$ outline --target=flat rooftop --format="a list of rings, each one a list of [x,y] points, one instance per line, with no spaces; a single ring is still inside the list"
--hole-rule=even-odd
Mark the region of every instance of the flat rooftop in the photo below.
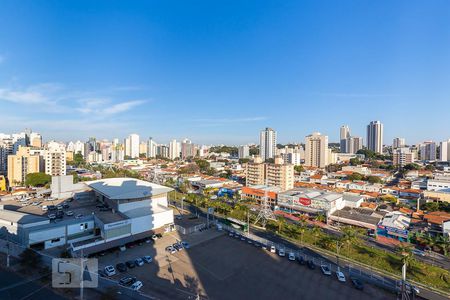
[[[104,179],[87,182],[85,184],[89,187],[95,191],[112,200],[117,200],[136,199],[147,198],[156,195],[167,193],[174,189],[160,185],[137,179],[131,178],[107,178],[109,179]]]
[[[307,198],[316,200],[320,200],[328,202],[331,202],[344,196],[342,194],[334,193],[329,192],[321,190],[304,188],[296,188],[282,193],[279,193],[278,196],[304,197]]]

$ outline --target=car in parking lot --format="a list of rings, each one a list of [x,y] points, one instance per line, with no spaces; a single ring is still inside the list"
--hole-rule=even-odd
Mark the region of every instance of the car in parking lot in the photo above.
[[[180,251],[184,248],[178,243],[174,243],[172,246],[175,250]]]
[[[144,265],[144,261],[140,258],[136,258],[138,259],[135,259],[135,264],[138,266],[143,266]]]
[[[74,215],[73,211],[66,211],[66,215],[69,216],[73,216]]]
[[[279,249],[278,254],[280,257],[285,257],[285,250],[283,249]]]
[[[364,288],[363,282],[357,278],[355,277],[351,277],[351,281],[354,287],[358,290],[363,290]]]
[[[83,215],[82,214],[78,214],[74,217],[77,219],[79,219],[83,218]]]
[[[51,213],[52,214],[48,214],[48,218],[51,220],[55,220],[56,219],[56,215]]]
[[[153,260],[151,256],[145,256],[141,259],[146,263],[151,263]]]
[[[33,206],[37,206],[41,204],[41,202],[35,201],[32,203]]]
[[[308,260],[307,263],[308,268],[312,270],[313,270],[315,269],[315,265],[313,261],[312,260]]]
[[[295,254],[292,252],[290,252],[288,256],[288,259],[291,261],[295,261],[296,259]]]
[[[261,244],[261,248],[264,250],[267,250],[267,245],[265,244]]]
[[[135,282],[131,285],[131,289],[132,289],[136,291],[138,291],[141,287],[142,289],[143,283],[141,281],[137,281]]]
[[[63,203],[62,206],[64,209],[70,208],[70,205],[66,203]]]
[[[61,219],[62,219],[64,215],[63,211],[57,211],[56,214],[56,218]]]
[[[320,268],[323,274],[329,276],[331,276],[331,272],[330,268],[326,265],[321,265]]]
[[[182,241],[181,244],[183,247],[183,248],[188,249],[190,248],[190,244],[188,242],[184,241]]]
[[[114,276],[116,273],[116,272],[113,266],[111,265],[107,265],[109,266],[105,266],[104,270],[106,275],[110,277],[110,276]]]
[[[254,242],[250,239],[247,239],[248,244],[252,244]]]
[[[127,270],[127,266],[123,263],[120,263],[116,264],[116,269],[120,272],[126,272]]]
[[[165,249],[166,251],[172,254],[176,253],[177,250],[170,245],[169,247],[168,245]]]
[[[124,277],[120,279],[118,283],[119,283],[119,285],[125,286],[129,286],[133,284],[137,281],[135,277],[134,277],[126,276],[128,277]]]
[[[44,205],[41,207],[42,211],[48,211],[48,206],[46,205]]]
[[[52,211],[57,209],[56,206],[52,205],[47,206],[48,208],[48,210]]]
[[[126,266],[131,269],[132,268],[134,268],[136,266],[134,261],[130,260],[126,262]]]
[[[339,271],[336,272],[337,279],[341,282],[346,282],[346,279],[344,273],[339,270]]]
[[[242,235],[241,237],[240,235],[240,240],[243,241],[245,241],[245,237]]]
[[[235,236],[234,235],[233,231],[231,231],[227,234],[231,237]]]
[[[276,253],[276,249],[275,246],[272,245],[270,248],[270,252],[272,253]]]
[[[302,255],[299,255],[296,259],[299,264],[302,265],[306,264],[306,262]]]

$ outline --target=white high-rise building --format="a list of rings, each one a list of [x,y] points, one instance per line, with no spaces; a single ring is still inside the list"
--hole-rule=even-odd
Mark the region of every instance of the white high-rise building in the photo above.
[[[361,137],[349,137],[347,140],[346,147],[347,153],[355,154],[355,153],[363,148],[363,138]]]
[[[42,137],[39,133],[33,132],[31,132],[29,136],[29,142],[30,146],[40,148],[42,147]]]
[[[241,158],[246,158],[250,157],[249,152],[249,146],[247,145],[243,145],[238,148],[238,156],[241,160]]]
[[[260,157],[264,160],[266,160],[270,158],[274,158],[276,153],[277,139],[277,132],[270,128],[266,128],[260,132]]]
[[[441,142],[440,145],[440,153],[439,160],[444,162],[446,161],[450,161],[450,138],[449,140]]]
[[[169,158],[173,160],[180,157],[181,147],[180,148],[180,143],[178,142],[174,139],[169,144]]]
[[[367,148],[372,151],[382,154],[383,152],[383,124],[379,121],[372,121],[367,127]]]
[[[147,142],[147,158],[155,158],[157,154],[157,143],[150,137],[148,141]]]
[[[393,143],[392,145],[393,149],[400,148],[402,148],[406,146],[405,138],[402,138],[398,137],[393,139]]]
[[[427,141],[421,144],[420,144],[419,148],[420,160],[425,161],[432,161],[436,160],[436,143],[431,141]]]
[[[130,134],[128,138],[125,139],[125,155],[130,157],[133,158],[138,158],[139,156],[139,150],[140,140],[139,135],[135,134]]]
[[[340,152],[343,153],[347,153],[349,152],[347,146],[347,141],[350,137],[350,130],[348,125],[342,125],[340,129]]]
[[[66,154],[65,145],[52,141],[47,144],[46,148],[44,160],[45,160],[45,173],[52,176],[61,176],[66,175]]]
[[[317,132],[315,132],[305,138],[305,165],[314,167],[325,168],[329,161],[328,158],[328,136],[324,136]]]

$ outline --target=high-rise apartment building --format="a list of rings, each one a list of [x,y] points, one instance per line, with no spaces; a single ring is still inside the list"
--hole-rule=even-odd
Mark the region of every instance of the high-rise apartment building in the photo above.
[[[19,186],[24,184],[26,179],[27,174],[40,172],[39,167],[40,166],[39,159],[39,155],[30,155],[30,148],[28,147],[19,146],[18,151],[14,154],[8,155],[8,180],[10,186]]]
[[[178,142],[174,139],[169,144],[169,158],[173,160],[180,157],[181,147],[180,148],[180,143]]]
[[[13,141],[11,137],[3,135],[2,137],[0,134],[0,174],[5,176],[7,175],[8,165],[8,156],[13,154]]]
[[[191,157],[195,157],[196,155],[196,148],[192,141],[188,139],[184,139],[182,143],[181,144],[181,158],[184,159]]]
[[[150,137],[148,141],[147,142],[147,157],[150,158],[155,158],[157,154],[157,143]]]
[[[238,148],[238,156],[240,159],[245,158],[246,158],[250,157],[249,152],[249,146],[247,145],[243,145]]]
[[[166,145],[161,144],[157,145],[157,155],[164,158],[169,158],[170,154],[169,156],[170,151],[168,146]]]
[[[275,157],[274,163],[263,163],[261,158],[257,157],[253,162],[249,162],[246,166],[246,186],[264,185],[275,186],[280,187],[283,191],[285,190],[292,189],[294,185],[294,166],[291,164],[285,164],[281,157]]]
[[[436,160],[436,143],[431,141],[425,141],[424,143],[420,144],[419,148],[419,152],[420,160],[425,161],[432,161]]]
[[[51,141],[47,145],[45,151],[45,158],[44,156],[45,164],[45,173],[52,176],[61,176],[66,175],[66,153],[65,146],[59,143]]]
[[[396,137],[398,138],[394,138],[393,141],[392,148],[394,149],[398,148],[402,148],[405,147],[406,143],[404,138]]]
[[[276,153],[277,139],[277,132],[270,128],[266,128],[260,132],[260,156],[264,161],[271,158],[274,158]]]
[[[125,148],[125,153],[126,155],[131,157],[132,158],[138,158],[139,156],[139,154],[140,138],[138,134],[130,134],[128,138],[126,139]]]
[[[403,147],[401,148],[397,148],[393,150],[393,165],[402,167],[415,161],[415,157],[413,152],[408,148]]]
[[[247,163],[246,168],[246,185],[249,186],[260,185],[264,185],[265,183],[265,165],[260,157],[256,157],[253,162],[251,162]]]
[[[379,121],[372,121],[367,127],[367,148],[372,151],[382,154],[383,152],[383,129],[384,131],[383,124]]]
[[[349,137],[347,140],[346,147],[347,153],[355,154],[355,153],[363,148],[363,138],[361,137]]]
[[[42,137],[39,133],[31,132],[29,136],[29,140],[30,146],[38,148],[41,148],[42,146]]]
[[[343,153],[348,153],[347,141],[350,137],[350,130],[348,125],[342,125],[340,129],[340,152]]]
[[[319,132],[315,132],[305,138],[305,165],[314,167],[325,168],[328,163],[328,136],[321,135]]]
[[[450,138],[449,140],[441,142],[440,145],[440,151],[439,160],[444,162],[446,161],[450,161]]]

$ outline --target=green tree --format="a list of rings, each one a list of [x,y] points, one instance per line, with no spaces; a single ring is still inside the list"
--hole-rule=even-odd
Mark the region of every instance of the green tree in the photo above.
[[[376,176],[368,176],[367,179],[368,182],[373,184],[378,183],[382,183],[382,181],[380,177]]]
[[[351,158],[350,161],[349,160],[351,166],[356,166],[361,164],[362,162],[357,158]]]
[[[27,186],[38,187],[42,187],[50,183],[51,181],[51,176],[41,172],[37,172],[39,173],[30,173],[26,175],[26,178],[25,183]]]
[[[300,219],[298,223],[299,228],[298,230],[300,234],[300,242],[302,246],[303,244],[303,238],[305,233],[307,229],[307,223],[304,219]]]
[[[326,222],[326,216],[323,214],[319,213],[315,218],[316,221],[324,223]]]
[[[397,246],[397,250],[396,251],[400,256],[402,264],[406,264],[408,266],[413,262],[414,258],[411,246],[405,243],[401,243],[401,244]]]
[[[436,236],[434,236],[429,233],[423,237],[422,241],[429,247],[431,251],[434,251],[435,246],[438,244],[438,240]]]
[[[364,176],[362,174],[355,172],[353,173],[352,174],[347,176],[348,180],[354,181],[358,181],[363,180]]]
[[[442,235],[438,238],[437,243],[437,245],[441,248],[445,256],[449,256],[450,250],[450,239],[448,235]]]
[[[248,158],[240,158],[239,160],[239,164],[244,164],[249,162],[251,160]]]
[[[207,161],[202,159],[198,159],[196,160],[195,161],[195,162],[199,168],[200,171],[202,172],[206,172],[210,167],[210,163]]]
[[[318,237],[321,235],[322,231],[322,229],[318,226],[313,226],[311,230],[311,233],[314,239],[313,240],[313,245],[315,245]]]
[[[301,165],[296,165],[298,166],[294,166],[294,168],[295,172],[300,173],[305,171],[304,167]]]
[[[424,204],[423,204],[421,208],[424,210],[432,212],[437,211],[440,209],[440,206],[438,202],[429,202]]]
[[[358,231],[354,228],[350,226],[347,226],[342,229],[343,236],[342,234],[341,239],[342,244],[346,245],[347,247],[347,255],[349,255],[350,247],[352,244],[356,244],[359,243],[359,235]]]
[[[283,216],[279,216],[278,218],[277,216],[278,232],[280,234],[281,234],[286,224],[286,221],[284,217]]]

